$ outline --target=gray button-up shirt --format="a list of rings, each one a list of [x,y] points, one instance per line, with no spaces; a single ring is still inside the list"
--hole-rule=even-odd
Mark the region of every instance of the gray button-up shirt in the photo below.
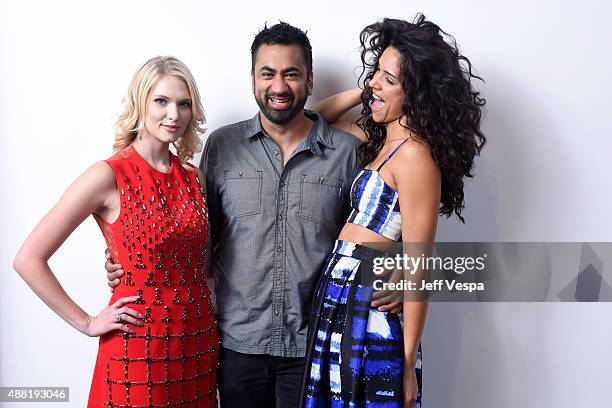
[[[279,147],[263,130],[258,113],[252,119],[219,128],[209,136],[200,167],[207,177],[208,201],[214,247],[212,266],[216,284],[217,317],[222,346],[238,352],[290,357],[304,357],[307,331],[315,288],[323,264],[349,213],[349,188],[359,169],[356,157],[357,138],[328,126],[317,113],[306,111],[307,116],[315,122],[310,134],[295,150],[284,166]]]

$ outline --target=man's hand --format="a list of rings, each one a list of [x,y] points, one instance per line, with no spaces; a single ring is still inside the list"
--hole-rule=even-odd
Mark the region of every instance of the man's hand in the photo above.
[[[373,292],[372,297],[371,307],[376,308],[381,312],[399,313],[403,311],[402,292],[395,290],[379,290]],[[389,282],[393,282],[397,283],[401,280],[402,272],[396,269],[391,271],[386,271],[381,275],[390,275]]]
[[[120,277],[124,275],[124,272],[121,264],[113,263],[109,249],[107,248],[105,252],[106,261],[105,264],[105,268],[107,272],[108,284],[111,293],[114,292],[114,288],[120,284]]]
[[[378,311],[383,312],[399,313],[403,311],[403,306],[400,295],[398,291],[386,290],[373,291],[371,306],[378,309]]]

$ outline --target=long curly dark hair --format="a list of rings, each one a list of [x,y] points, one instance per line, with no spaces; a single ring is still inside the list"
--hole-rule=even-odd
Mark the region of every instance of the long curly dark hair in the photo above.
[[[358,157],[364,167],[375,159],[383,146],[386,138],[386,124],[373,121],[371,108],[372,92],[368,85],[378,68],[379,59],[386,47],[392,47],[401,54],[400,75],[402,87],[405,93],[402,109],[408,123],[399,122],[418,138],[430,146],[433,158],[441,172],[442,184],[440,213],[450,217],[454,212],[463,223],[461,213],[464,207],[464,177],[472,177],[473,157],[479,153],[487,140],[480,128],[482,109],[486,102],[472,86],[472,79],[483,79],[473,73],[470,61],[459,52],[455,39],[421,14],[417,14],[412,23],[401,20],[386,18],[363,29],[360,34],[362,70],[358,83],[363,90],[361,97],[363,107],[357,123],[368,135],[367,140],[359,148]]]

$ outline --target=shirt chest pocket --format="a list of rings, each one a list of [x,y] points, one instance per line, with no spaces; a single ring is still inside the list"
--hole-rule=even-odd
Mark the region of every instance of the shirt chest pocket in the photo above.
[[[235,171],[227,170],[225,173],[225,191],[226,199],[223,200],[228,207],[228,211],[233,215],[237,217],[244,217],[261,213],[262,171],[247,171],[241,170]]]
[[[302,174],[302,178],[300,184],[300,205],[299,214],[301,218],[317,223],[335,223],[341,214],[342,208],[342,187],[343,179],[336,177],[328,177],[324,175],[310,175]]]

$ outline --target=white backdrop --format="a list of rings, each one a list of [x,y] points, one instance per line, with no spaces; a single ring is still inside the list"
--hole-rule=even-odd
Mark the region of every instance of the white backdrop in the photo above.
[[[484,127],[489,141],[476,167],[477,178],[467,183],[465,226],[453,219],[440,221],[437,240],[514,241],[612,241],[611,138],[610,106],[612,59],[609,54],[611,8],[598,0],[576,2],[552,1],[337,1],[310,0],[304,3],[268,1],[249,4],[145,1],[84,3],[16,1],[3,5],[0,29],[0,114],[2,198],[0,208],[2,282],[0,286],[0,386],[70,386],[71,402],[57,406],[83,407],[86,403],[98,340],[82,336],[46,308],[12,270],[11,263],[20,243],[73,179],[90,164],[111,154],[114,119],[132,73],[141,62],[154,55],[174,54],[188,64],[198,81],[211,130],[221,125],[253,116],[257,108],[250,91],[250,43],[263,24],[283,20],[308,30],[314,53],[315,92],[309,103],[354,84],[354,69],[358,66],[357,35],[362,27],[384,16],[409,19],[419,10],[454,36],[487,84],[479,85],[488,101]],[[424,336],[424,407],[611,407],[612,325],[610,304],[544,303],[432,304]],[[91,218],[78,229],[50,261],[69,294],[92,315],[102,308],[108,299],[103,268],[104,239]]]

